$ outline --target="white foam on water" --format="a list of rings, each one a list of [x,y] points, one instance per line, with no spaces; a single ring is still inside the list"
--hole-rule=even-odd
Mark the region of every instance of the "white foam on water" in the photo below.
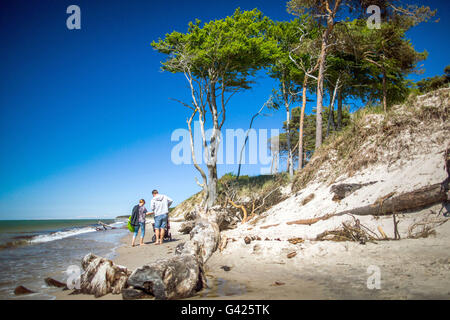
[[[28,242],[32,244],[37,243],[41,243],[46,242],[63,239],[69,237],[81,234],[88,233],[96,231],[95,227],[85,227],[83,228],[78,228],[65,231],[54,232],[54,233],[36,236]],[[117,228],[122,226],[125,225],[125,222],[119,221],[113,223],[108,225],[109,227],[113,227]]]
[[[36,236],[36,237],[30,240],[30,243],[40,243],[58,240],[76,235],[92,232],[96,232],[96,229],[92,227],[84,227],[86,228],[74,229],[66,231],[61,231],[49,234]]]
[[[114,227],[118,227],[123,226],[127,224],[127,222],[121,221],[117,221],[113,223],[108,226]]]

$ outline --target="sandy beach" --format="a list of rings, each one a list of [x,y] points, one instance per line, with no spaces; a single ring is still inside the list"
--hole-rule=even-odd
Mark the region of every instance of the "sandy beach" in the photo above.
[[[206,275],[210,288],[204,290],[189,299],[290,299],[319,299],[324,296],[320,287],[315,282],[300,278],[295,273],[289,272],[291,265],[283,263],[261,263],[251,257],[246,257],[222,255],[217,251],[206,266]],[[177,232],[180,225],[177,221],[171,223],[173,240],[159,245],[154,245],[151,241],[153,234],[151,223],[147,225],[145,246],[131,247],[132,233],[121,239],[122,246],[116,249],[116,257],[112,260],[117,264],[122,265],[132,270],[147,263],[172,256],[177,245],[189,239],[189,235],[184,235]],[[122,295],[109,294],[99,298],[84,294],[70,295],[71,291],[59,291],[54,294],[57,300],[122,300]],[[222,265],[231,267],[230,271],[222,270]],[[275,282],[284,283],[281,285],[274,284]],[[253,270],[249,274],[248,270]]]
[[[402,160],[389,164],[381,163],[360,171],[352,176],[343,176],[338,179],[339,183],[359,183],[374,181],[349,195],[342,201],[333,201],[333,194],[328,184],[321,182],[313,182],[298,192],[292,194],[290,186],[283,189],[287,198],[251,221],[244,223],[240,222],[235,228],[221,231],[220,238],[226,239],[227,245],[221,250],[216,250],[206,263],[205,270],[208,287],[188,299],[255,299],[259,300],[298,299],[450,299],[450,253],[448,249],[450,238],[450,225],[441,202],[421,209],[402,212],[396,215],[399,240],[395,240],[393,215],[378,216],[370,215],[355,216],[351,214],[337,216],[310,224],[296,224],[291,221],[315,218],[372,203],[390,192],[397,194],[412,191],[423,186],[439,183],[447,177],[441,145],[429,145],[426,154],[422,151],[407,161]],[[172,241],[157,246],[149,242],[153,235],[151,225],[147,226],[146,245],[131,248],[131,233],[122,239],[122,246],[117,249],[114,263],[124,266],[131,270],[159,259],[173,256],[177,245],[189,240],[189,235],[183,235],[178,232],[182,222],[171,222]],[[389,239],[363,242],[355,241],[317,241],[316,237],[326,231],[337,230],[345,223],[350,224],[357,220],[373,236],[383,230]],[[96,299],[92,296],[80,295],[72,296],[65,292],[59,292],[56,299]],[[420,230],[428,226],[433,231],[424,237],[420,235]],[[100,299],[122,299],[121,295],[108,294]],[[374,275],[379,281],[374,287]]]
[[[397,241],[361,244],[353,242],[308,241],[294,245],[286,241],[253,241],[247,245],[242,237],[230,242],[223,252],[216,251],[207,263],[206,272],[209,288],[188,299],[256,299],[260,300],[335,299],[450,299],[450,254],[447,249],[450,236],[450,224],[446,223],[438,228],[436,236],[425,239],[408,239]],[[122,239],[122,246],[117,249],[114,262],[133,270],[141,265],[172,256],[177,245],[188,239],[189,235],[178,234],[179,222],[171,222],[173,241],[155,246],[151,241],[152,231],[147,232],[145,246],[130,247],[131,233]],[[379,266],[381,277],[381,289],[368,289],[367,280],[370,275],[369,266]],[[60,291],[55,294],[57,300],[98,300],[90,295],[70,295],[70,291]],[[122,295],[109,294],[97,299],[102,300],[122,300]],[[286,258],[289,252],[298,252],[294,258]]]

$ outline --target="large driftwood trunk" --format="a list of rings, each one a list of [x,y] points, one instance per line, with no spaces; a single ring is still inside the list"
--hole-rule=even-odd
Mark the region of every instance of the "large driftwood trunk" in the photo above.
[[[410,210],[416,210],[439,203],[448,204],[450,195],[449,191],[450,177],[450,148],[444,152],[444,163],[447,174],[447,178],[443,182],[423,187],[413,191],[400,194],[395,197],[393,192],[380,198],[374,203],[370,205],[340,212],[335,214],[329,214],[316,218],[299,220],[287,222],[288,225],[296,224],[303,225],[310,225],[322,220],[326,220],[330,218],[347,214],[358,215],[385,215],[404,212]],[[376,182],[369,182],[364,184],[341,184],[332,186],[330,191],[335,194],[333,198],[334,201],[340,200],[362,187]]]
[[[236,212],[218,205],[211,207],[209,213],[209,217],[214,217],[213,220],[218,226],[220,231],[236,228],[240,220]],[[182,223],[178,231],[183,234],[189,234],[194,228],[196,224],[201,218],[199,212],[202,210],[198,209],[195,209],[190,212],[184,215],[186,222]]]
[[[392,193],[385,196],[377,200],[374,204],[349,210],[332,215],[330,216],[338,216],[346,214],[363,215],[384,215],[391,214],[414,209],[414,210],[423,208],[435,204],[448,202],[450,177],[450,148],[447,148],[444,152],[444,166],[447,173],[447,177],[443,182],[423,187],[413,191],[401,194],[396,196]]]
[[[210,213],[209,217],[218,225],[220,231],[231,229],[235,228],[240,221],[240,220],[237,214],[232,210],[223,207],[219,205],[216,205],[210,209]]]
[[[92,294],[96,297],[100,297],[109,293],[120,294],[125,285],[128,277],[131,273],[127,268],[115,264],[110,260],[89,253],[89,254],[84,257],[81,264],[84,272],[81,276],[79,293]]]
[[[194,227],[190,233],[190,241],[187,242],[178,246],[177,247],[175,254],[184,255],[195,255],[199,260],[204,265],[210,257],[217,249],[219,244],[220,238],[220,234],[218,224],[214,221],[209,221],[205,219],[201,219],[196,222]]]
[[[378,200],[372,205],[357,208],[338,213],[333,216],[338,216],[346,214],[363,215],[386,215],[414,209],[414,210],[426,207],[438,203],[447,201],[448,183],[444,182],[420,188],[411,192],[404,193],[397,196],[388,195],[385,197]]]
[[[195,225],[195,221],[187,221],[182,223],[178,231],[179,233],[184,234],[189,234],[194,227]]]
[[[153,296],[157,299],[174,299],[185,298],[191,296],[204,287],[206,283],[204,276],[202,265],[194,255],[183,255],[174,257],[167,259],[163,259],[136,269],[128,279],[127,284],[132,287],[125,289],[122,293],[123,299],[132,299],[136,298],[136,293],[142,291],[141,295],[138,294],[137,297],[144,297],[147,295]]]

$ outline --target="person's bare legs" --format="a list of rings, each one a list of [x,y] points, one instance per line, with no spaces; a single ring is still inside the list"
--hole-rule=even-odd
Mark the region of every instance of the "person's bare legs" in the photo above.
[[[164,227],[163,229],[160,229],[160,244],[164,243],[163,242],[165,231]]]
[[[131,246],[134,247],[135,245],[135,241],[136,237],[134,236],[133,235],[132,242]]]
[[[155,233],[156,237],[155,244],[159,244],[159,229],[155,228]]]
[[[145,221],[140,228],[141,234],[140,245],[142,246],[144,245],[145,229]]]

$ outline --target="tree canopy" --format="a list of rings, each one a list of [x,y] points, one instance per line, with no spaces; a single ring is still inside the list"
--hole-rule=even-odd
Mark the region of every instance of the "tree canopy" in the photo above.
[[[241,11],[238,7],[232,15],[225,18],[204,23],[199,20],[189,23],[185,33],[174,31],[151,43],[154,49],[166,56],[161,68],[167,72],[183,74],[189,84],[190,101],[178,101],[190,111],[187,122],[190,133],[191,148],[194,165],[204,179],[200,184],[205,192],[205,202],[209,208],[214,204],[217,186],[217,156],[221,130],[226,118],[227,106],[232,96],[241,91],[250,89],[259,70],[266,69],[270,77],[278,80],[274,102],[275,107],[284,106],[287,115],[282,127],[287,131],[279,136],[281,152],[287,155],[288,170],[292,174],[294,158],[299,160],[299,169],[303,168],[303,160],[321,146],[323,140],[322,127],[326,126],[326,136],[343,129],[350,122],[350,109],[346,102],[356,99],[369,104],[378,101],[383,105],[385,113],[390,105],[403,101],[411,91],[411,81],[406,77],[412,73],[420,73],[419,62],[427,58],[427,51],[418,52],[406,35],[407,31],[418,24],[429,20],[436,12],[426,6],[406,5],[396,0],[292,0],[287,3],[287,11],[297,16],[292,21],[274,21],[265,16],[259,10]],[[207,158],[207,174],[195,159],[191,123],[196,116],[200,121],[202,133],[202,146]],[[448,84],[450,80],[450,66],[445,69],[445,75],[426,79],[417,83],[418,90],[424,92]],[[381,21],[379,28],[373,28],[367,24],[367,9],[371,4],[380,7]],[[305,114],[306,106],[310,96],[315,98],[316,106],[311,114]],[[207,140],[205,132],[207,124],[212,126],[212,136]],[[298,156],[293,154],[298,147]],[[324,101],[330,103],[324,107]],[[301,106],[294,105],[301,101]]]
[[[444,75],[429,77],[421,80],[416,83],[416,85],[420,93],[426,93],[450,85],[450,65],[449,65],[445,67],[444,71]]]
[[[191,110],[191,115],[187,122],[190,133],[192,159],[196,168],[202,176],[203,182],[198,184],[202,186],[205,195],[204,202],[208,208],[214,204],[217,193],[217,159],[222,127],[226,118],[226,107],[232,96],[242,90],[249,89],[253,81],[253,77],[257,71],[269,65],[272,61],[272,56],[277,54],[277,43],[266,36],[270,21],[259,10],[241,11],[238,7],[233,15],[223,19],[211,21],[202,25],[201,21],[190,22],[186,34],[175,31],[166,35],[164,39],[152,43],[153,48],[162,53],[167,55],[167,60],[162,63],[162,70],[174,73],[183,73],[189,84],[191,96],[191,102],[178,101],[183,105]],[[207,158],[208,177],[198,163],[194,150],[194,137],[192,130],[191,123],[196,115],[201,125],[202,137],[202,146]],[[212,127],[212,133],[209,140],[206,136],[206,125],[210,120]]]

